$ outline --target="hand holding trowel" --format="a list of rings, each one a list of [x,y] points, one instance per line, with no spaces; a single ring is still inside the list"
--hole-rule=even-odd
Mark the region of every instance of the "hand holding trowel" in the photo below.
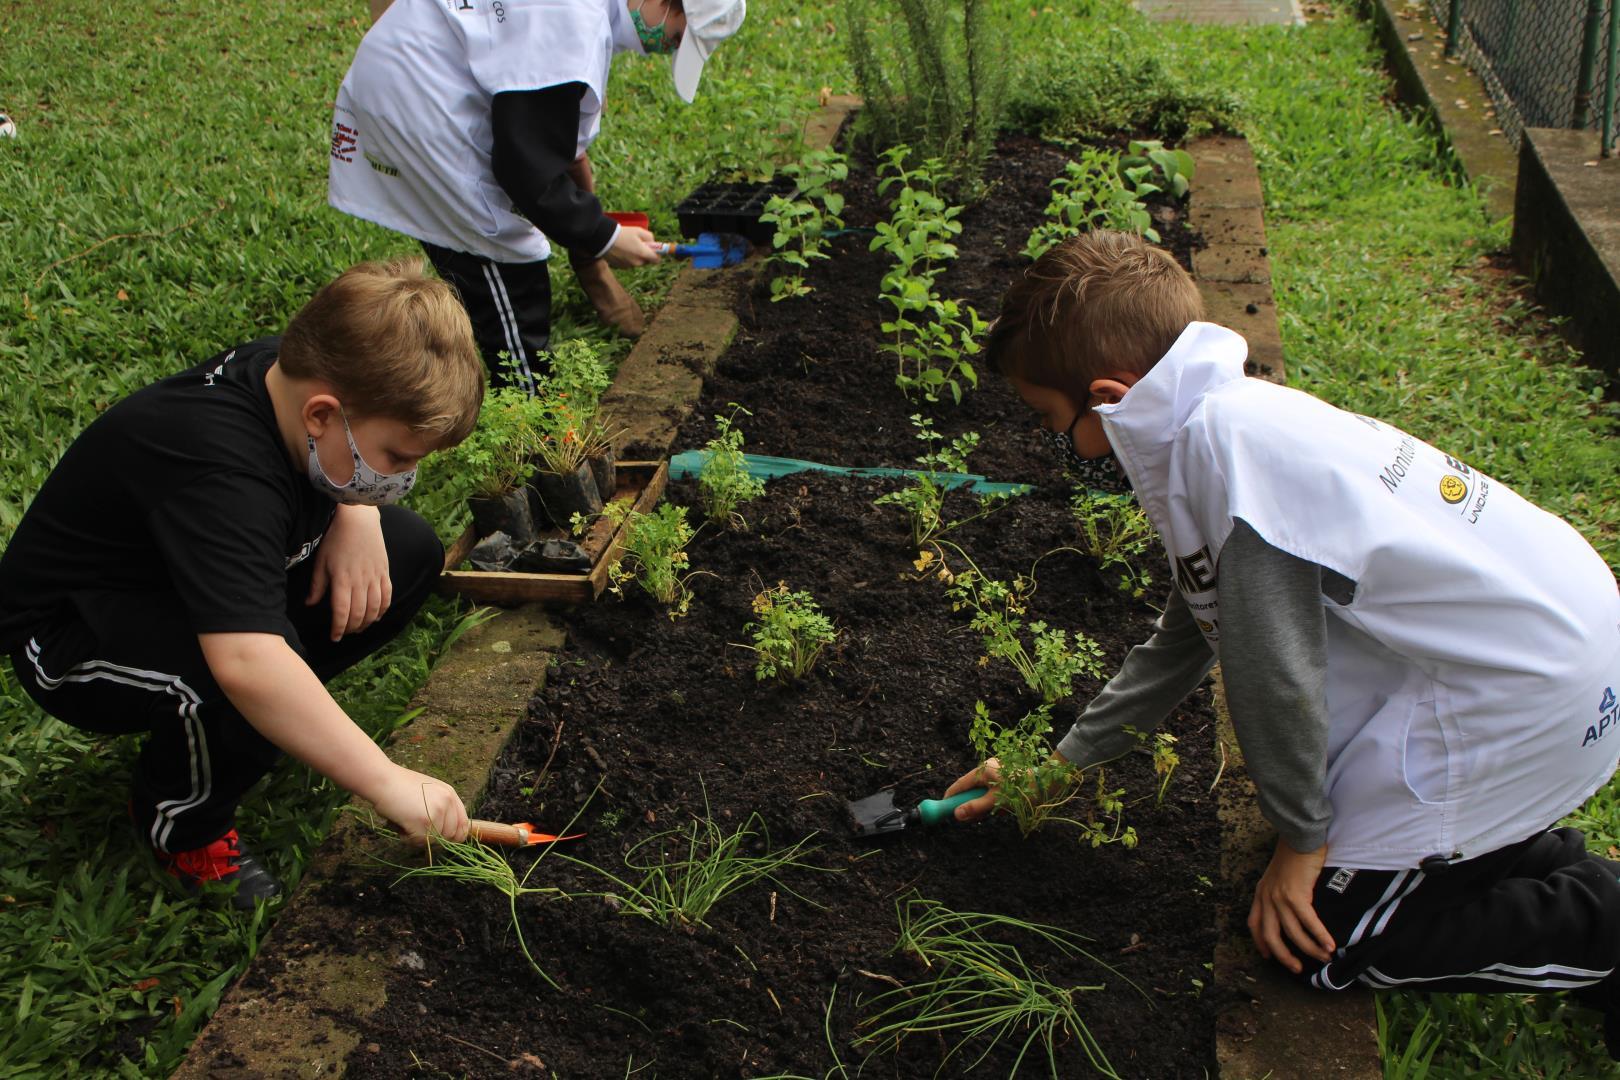
[[[945,799],[925,799],[916,806],[908,809],[897,807],[893,790],[885,790],[865,798],[847,802],[852,825],[857,836],[874,837],[903,831],[910,827],[932,827],[955,822],[954,812],[958,806],[987,794],[988,788],[974,787]]]
[[[677,243],[655,241],[647,245],[661,256],[691,258],[695,268],[715,268],[728,267],[739,263],[751,253],[752,245],[746,238],[736,234],[720,232],[706,232],[700,234],[695,242]],[[648,229],[650,224],[647,214],[631,212],[613,212],[606,215],[621,225]]]
[[[523,822],[509,824],[476,819],[468,821],[469,829],[468,838],[490,846],[523,847],[569,840],[584,837],[583,833],[558,835],[541,832],[533,823]]]

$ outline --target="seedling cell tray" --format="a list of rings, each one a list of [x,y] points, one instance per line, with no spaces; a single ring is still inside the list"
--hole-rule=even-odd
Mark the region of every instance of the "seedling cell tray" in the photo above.
[[[676,206],[681,233],[694,240],[702,233],[716,232],[742,235],[756,246],[770,246],[774,237],[774,225],[759,221],[766,204],[773,196],[792,197],[798,189],[790,177],[775,177],[770,180],[753,182],[724,182],[712,180],[703,184]]]
[[[622,546],[625,526],[600,517],[578,542],[591,559],[592,567],[588,574],[495,572],[460,569],[477,541],[476,530],[470,526],[449,548],[439,585],[440,591],[460,595],[478,602],[509,604],[532,602],[566,605],[588,603],[596,599],[606,586],[609,568]],[[668,479],[667,461],[621,461],[617,467],[617,488],[611,501],[631,501],[636,512],[649,513],[660,499]],[[564,536],[561,530],[553,529],[540,532],[541,538]]]

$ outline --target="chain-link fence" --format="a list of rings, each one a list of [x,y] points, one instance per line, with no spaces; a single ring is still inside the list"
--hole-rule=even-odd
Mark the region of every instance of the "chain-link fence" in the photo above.
[[[1461,57],[1481,76],[1495,105],[1504,134],[1517,146],[1525,127],[1559,127],[1597,130],[1605,156],[1613,150],[1615,138],[1616,29],[1614,11],[1617,0],[1428,0],[1435,18],[1447,31],[1447,53]]]

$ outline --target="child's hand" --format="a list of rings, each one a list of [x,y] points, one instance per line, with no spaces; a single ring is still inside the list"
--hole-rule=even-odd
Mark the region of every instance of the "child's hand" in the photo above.
[[[379,512],[376,507],[340,505],[314,557],[311,588],[305,602],[312,607],[329,591],[332,614],[331,640],[335,641],[369,627],[389,608],[392,592],[386,545],[383,538]]]
[[[1315,885],[1325,863],[1326,845],[1308,853],[1296,852],[1279,838],[1275,852],[1258,886],[1248,919],[1248,925],[1257,948],[1263,957],[1275,959],[1295,975],[1300,974],[1304,967],[1288,947],[1290,943],[1302,953],[1325,965],[1330,960],[1336,944],[1314,911],[1313,898]]]
[[[645,229],[633,226],[621,226],[613,243],[603,257],[613,268],[622,269],[660,262],[660,257],[657,251],[650,246],[655,239],[652,233]]]
[[[435,778],[403,767],[395,766],[393,772],[387,775],[377,791],[366,795],[381,815],[394,824],[410,839],[419,841],[430,835],[454,841],[464,841],[468,832],[468,814],[460,798],[450,786]]]
[[[987,794],[959,805],[953,812],[955,819],[962,824],[980,820],[993,812],[996,806],[997,788],[1000,778],[1000,766],[997,758],[990,758],[977,768],[965,774],[950,785],[942,798],[949,798],[963,791],[982,786],[988,788]]]

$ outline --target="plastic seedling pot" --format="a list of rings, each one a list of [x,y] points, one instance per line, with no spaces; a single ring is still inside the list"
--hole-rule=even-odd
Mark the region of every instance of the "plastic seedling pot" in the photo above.
[[[530,487],[534,515],[548,517],[552,524],[567,531],[572,516],[577,513],[589,516],[602,512],[604,502],[588,462],[582,462],[569,473],[536,472]]]
[[[616,469],[616,452],[609,446],[587,460],[588,465],[600,497],[604,501],[611,498],[617,490]]]
[[[476,497],[467,499],[473,518],[476,536],[485,537],[497,532],[505,533],[515,547],[521,548],[535,540],[536,528],[527,489],[518,489],[497,497]]]
[[[677,205],[676,210],[682,235],[693,239],[706,232],[734,233],[743,236],[756,246],[769,246],[774,238],[774,225],[759,220],[766,203],[775,195],[791,197],[798,191],[791,177],[777,177],[767,181],[733,183],[713,181],[701,185]]]

